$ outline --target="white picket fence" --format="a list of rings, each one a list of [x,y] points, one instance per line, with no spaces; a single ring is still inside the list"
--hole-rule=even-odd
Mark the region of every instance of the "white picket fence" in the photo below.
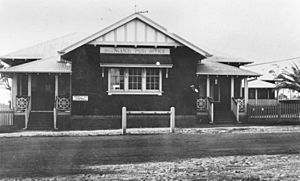
[[[9,105],[1,104],[0,105],[0,126],[6,126],[13,125],[13,110],[11,109]]]

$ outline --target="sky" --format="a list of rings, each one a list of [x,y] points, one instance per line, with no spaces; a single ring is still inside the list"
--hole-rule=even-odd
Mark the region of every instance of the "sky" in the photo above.
[[[31,45],[75,32],[95,32],[137,11],[149,11],[143,14],[168,29],[168,31],[179,35],[203,49],[215,55],[222,56],[229,56],[242,58],[258,62],[262,62],[296,57],[300,57],[300,0],[25,0],[0,0],[0,56]]]

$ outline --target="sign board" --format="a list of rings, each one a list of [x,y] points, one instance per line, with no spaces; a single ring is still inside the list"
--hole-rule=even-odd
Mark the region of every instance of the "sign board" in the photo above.
[[[100,53],[107,54],[140,54],[157,55],[169,55],[170,53],[170,49],[166,48],[138,48],[120,47],[100,47]]]
[[[73,95],[72,100],[75,101],[88,101],[88,96],[86,95]]]

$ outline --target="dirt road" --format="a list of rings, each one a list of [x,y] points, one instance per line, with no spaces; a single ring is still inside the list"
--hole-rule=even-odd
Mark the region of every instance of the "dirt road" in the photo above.
[[[287,154],[300,153],[300,133],[262,133],[258,134],[244,133],[239,134],[177,134],[155,135],[138,135],[116,136],[74,137],[38,137],[4,138],[0,138],[0,178],[10,177],[35,176],[49,176],[84,173],[88,172],[80,167],[87,166],[110,164],[138,163],[150,161],[170,161],[179,159],[211,157],[217,156],[236,155],[276,154],[289,153]]]

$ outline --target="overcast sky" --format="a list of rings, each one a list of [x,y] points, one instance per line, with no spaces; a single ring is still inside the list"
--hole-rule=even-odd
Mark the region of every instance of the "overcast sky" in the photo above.
[[[168,29],[168,31],[178,34],[201,48],[205,49],[214,54],[227,55],[249,59],[256,61],[268,61],[296,57],[300,57],[300,0],[67,0],[0,0],[0,56],[12,51],[74,32],[95,32],[135,12],[135,4],[138,11],[149,11],[146,16]]]

